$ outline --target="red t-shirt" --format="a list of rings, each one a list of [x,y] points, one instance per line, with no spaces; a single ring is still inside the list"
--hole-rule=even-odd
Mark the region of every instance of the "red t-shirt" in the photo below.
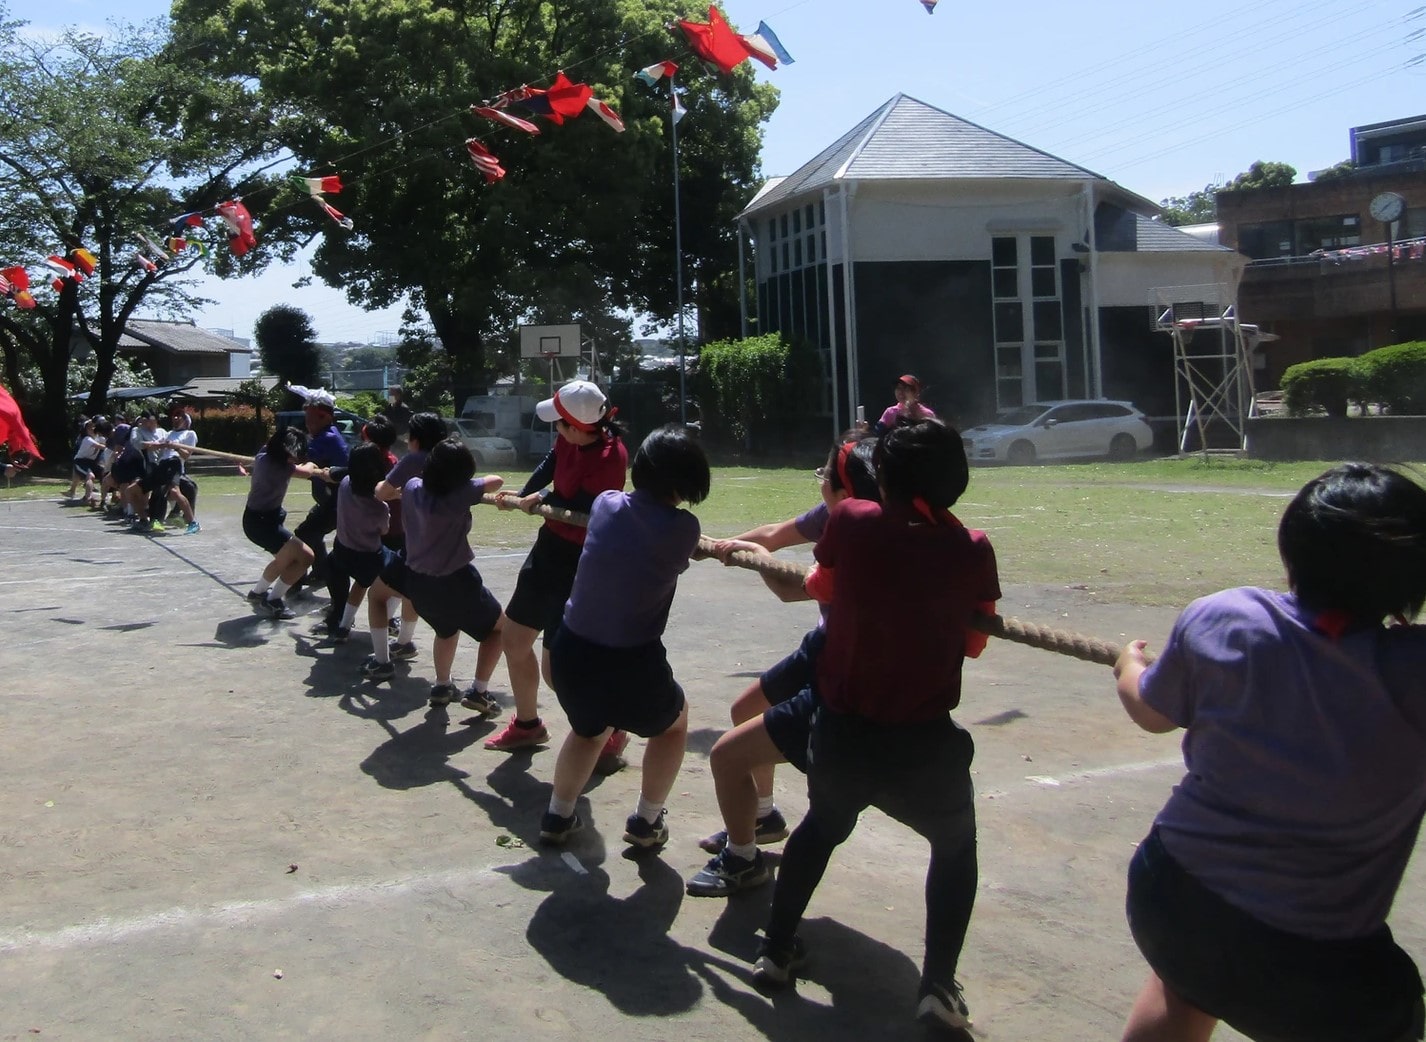
[[[628,455],[622,439],[605,437],[587,446],[577,446],[558,436],[555,445],[556,460],[550,504],[588,513],[596,496],[605,491],[622,491],[625,486]],[[549,519],[545,523],[552,533],[582,546],[587,534],[584,527]]]
[[[958,707],[971,613],[1001,597],[993,549],[983,532],[970,530],[949,519],[933,523],[911,506],[850,499],[836,505],[814,553],[819,564],[835,569],[834,593],[826,625],[827,639],[816,666],[818,696],[829,709],[884,723],[907,723],[935,719]]]

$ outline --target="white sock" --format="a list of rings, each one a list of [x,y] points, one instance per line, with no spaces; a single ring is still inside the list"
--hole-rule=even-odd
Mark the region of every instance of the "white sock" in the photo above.
[[[349,629],[352,627],[357,613],[357,606],[347,603],[344,608],[340,628]]]
[[[262,595],[266,593],[272,584],[267,580],[260,578],[254,585],[250,591],[255,595]]]
[[[471,688],[477,693],[484,694],[488,691],[488,681],[483,681],[477,677],[472,682]]]
[[[775,809],[775,798],[772,794],[765,797],[760,795],[758,798],[757,811],[757,817],[760,819],[765,817]]]
[[[409,621],[402,617],[397,638],[398,643],[410,643],[413,641],[417,620],[413,619]]]
[[[650,802],[641,795],[636,808],[636,814],[651,825],[656,824],[659,815],[664,809],[664,804]]]
[[[401,612],[401,597],[394,596],[387,599],[387,607],[388,619],[399,619]]]
[[[562,800],[552,795],[549,804],[549,813],[562,818],[568,818],[574,814],[577,800]]]
[[[387,632],[383,631],[372,630],[369,635],[373,648],[374,657],[378,663],[390,663],[390,655]]]
[[[281,600],[285,594],[291,588],[290,584],[279,579],[272,584],[269,595],[272,600]]]
[[[746,844],[734,844],[730,842],[726,845],[725,849],[732,855],[744,860],[752,860],[756,857],[757,851],[757,846],[755,842]]]

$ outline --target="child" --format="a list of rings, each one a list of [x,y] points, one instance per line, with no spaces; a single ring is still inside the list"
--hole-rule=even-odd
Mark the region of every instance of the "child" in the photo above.
[[[734,728],[720,736],[710,752],[709,761],[726,829],[699,842],[716,856],[686,884],[690,896],[722,897],[767,882],[772,876],[758,847],[786,838],[786,823],[774,803],[772,791],[774,765],[786,761],[805,773],[807,744],[815,701],[812,692],[815,659],[825,639],[825,604],[818,626],[805,635],[798,649],[768,670],[736,700],[732,708]],[[794,545],[805,530],[815,542],[824,532],[831,507],[850,497],[880,501],[873,458],[876,439],[864,436],[833,446],[825,465],[817,470],[823,502],[791,523],[794,530],[779,540],[776,534],[782,526],[768,526],[748,534],[770,531],[778,545]],[[830,589],[830,571],[819,567],[807,582],[786,586],[786,580],[764,577],[781,599],[789,602],[809,599],[820,582]],[[761,542],[740,539],[716,541],[713,553],[726,561],[727,554],[739,550],[765,552]]]
[[[898,378],[894,387],[895,404],[887,408],[872,429],[872,433],[879,435],[897,426],[920,422],[926,419],[935,419],[935,413],[920,402],[921,384],[918,378],[906,373]]]
[[[375,498],[376,487],[388,470],[385,451],[376,443],[365,442],[351,451],[346,475],[339,485],[337,495],[337,524],[328,570],[329,612],[342,612],[325,629],[329,642],[339,644],[347,641],[358,608],[368,588],[375,582],[383,563],[382,537],[390,525],[390,507]]]
[[[796,930],[834,849],[850,835],[862,810],[874,805],[930,840],[925,949],[918,1018],[931,1025],[963,1029],[970,1024],[955,972],[974,902],[977,880],[974,809],[970,768],[974,743],[949,715],[960,702],[962,660],[984,647],[984,636],[970,629],[973,614],[1000,598],[994,555],[983,533],[967,530],[948,511],[968,485],[968,467],[958,432],[933,420],[889,430],[874,452],[884,502],[846,500],[836,507],[814,552],[818,565],[835,570],[825,641],[815,666],[817,708],[808,754],[809,810],[787,842],[754,977],[767,986],[788,983],[805,958]],[[937,581],[905,582],[908,570]]]
[[[401,494],[408,547],[403,591],[434,631],[433,664],[436,678],[429,697],[431,707],[444,707],[460,696],[450,679],[461,631],[479,642],[475,677],[487,681],[499,659],[503,612],[475,567],[468,537],[471,526],[470,509],[485,493],[498,491],[504,480],[495,474],[476,479],[474,456],[459,438],[450,437],[432,447],[423,475],[406,481]]]
[[[87,421],[83,437],[74,453],[70,498],[74,498],[74,489],[79,480],[83,480],[84,492],[82,502],[86,502],[91,509],[99,509],[99,493],[96,489],[96,478],[101,485],[105,474],[101,459],[107,448],[107,440],[112,431],[111,425],[103,416]]]
[[[251,468],[251,482],[242,521],[243,530],[247,539],[275,556],[246,595],[259,612],[277,620],[292,620],[296,615],[283,601],[284,595],[305,572],[312,559],[311,551],[304,543],[284,527],[286,512],[282,505],[292,477],[325,478],[329,473],[313,464],[300,461],[307,441],[299,431],[281,426],[258,453]]]
[[[547,640],[558,625],[571,591],[587,529],[548,518],[539,530],[534,545],[520,571],[515,590],[505,609],[507,620],[502,639],[516,712],[504,729],[484,742],[486,749],[508,751],[540,744],[548,740],[548,732],[538,713],[538,693],[541,675],[550,683],[550,660],[547,646],[538,662],[533,649],[535,638],[543,630]],[[566,384],[550,399],[537,404],[536,416],[556,425],[557,441],[519,492],[500,493],[497,506],[505,510],[518,508],[528,512],[541,503],[587,513],[600,492],[624,489],[628,455],[604,393],[594,383],[578,380]],[[616,756],[623,749],[621,742],[608,751]]]
[[[562,621],[550,641],[552,685],[572,727],[556,761],[550,805],[540,824],[541,841],[561,845],[583,825],[574,808],[613,728],[647,737],[637,811],[627,819],[624,841],[645,849],[660,847],[668,840],[664,804],[682,762],[687,732],[687,708],[682,689],[674,678],[661,640],[677,583],[700,539],[698,518],[677,505],[705,500],[710,486],[710,468],[702,449],[686,431],[670,424],[651,433],[636,452],[631,473],[634,492],[606,491],[594,499],[584,549]]]
[[[312,634],[329,638],[332,643],[343,643],[348,638],[355,608],[360,606],[367,589],[375,579],[375,574],[355,588],[351,585],[352,574],[346,567],[328,571],[327,581],[329,604],[324,616],[312,629]],[[368,490],[355,493],[364,500],[374,496],[376,488],[398,461],[390,449],[395,439],[395,430],[383,415],[376,414],[364,424],[360,433],[361,445],[372,444],[379,448],[379,453],[366,455],[365,469],[379,469]],[[384,526],[376,537],[379,550],[386,545],[386,536],[400,506],[394,512],[389,504],[383,504],[382,511],[368,510],[368,520],[374,520],[378,514],[383,516]],[[342,619],[350,614],[346,611],[349,601],[353,611],[344,627]],[[364,490],[367,483],[363,480],[357,484]],[[337,501],[340,509],[340,485]],[[338,634],[342,628],[348,632]],[[339,517],[338,530],[342,527]]]
[[[1127,909],[1132,933],[1151,970],[1125,1028],[1124,1040],[1207,1040],[1221,1019],[1252,1039],[1387,1042],[1422,1038],[1422,982],[1410,957],[1395,943],[1385,922],[1426,812],[1426,628],[1407,624],[1426,602],[1426,490],[1399,473],[1367,463],[1346,463],[1307,483],[1286,509],[1277,532],[1289,593],[1243,587],[1196,600],[1177,620],[1162,655],[1150,665],[1143,640],[1127,645],[1115,668],[1118,694],[1131,720],[1152,733],[1184,727],[1183,752],[1187,770],[1130,864]]]

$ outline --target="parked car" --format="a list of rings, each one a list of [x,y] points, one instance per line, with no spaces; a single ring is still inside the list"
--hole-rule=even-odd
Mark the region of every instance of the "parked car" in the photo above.
[[[972,463],[1001,461],[1017,464],[1029,464],[1039,460],[1106,456],[1118,460],[1129,460],[1152,445],[1153,433],[1144,415],[1129,402],[1100,400],[1076,400],[1034,403],[1002,411],[993,422],[963,431],[963,440],[967,457]]]
[[[461,438],[474,455],[478,469],[514,467],[518,461],[518,453],[516,447],[510,440],[496,435],[473,420],[466,418],[446,418],[447,426]]]
[[[350,448],[359,444],[361,431],[367,420],[359,415],[337,407],[334,411],[334,422]],[[300,410],[288,410],[275,413],[275,418],[277,426],[287,426],[306,432],[304,411]]]

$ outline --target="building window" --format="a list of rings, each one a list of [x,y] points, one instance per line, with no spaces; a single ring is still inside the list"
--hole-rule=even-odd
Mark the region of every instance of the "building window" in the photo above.
[[[1293,249],[1293,229],[1291,221],[1272,221],[1260,223],[1240,225],[1238,232],[1238,250],[1251,259],[1258,260],[1291,256]]]
[[[1354,214],[1302,219],[1296,222],[1296,255],[1304,256],[1320,249],[1334,249],[1361,244],[1361,224],[1358,216]]]
[[[1065,348],[1057,252],[1053,235],[993,236],[991,255],[997,407],[1003,409],[1039,400],[1065,396]]]

